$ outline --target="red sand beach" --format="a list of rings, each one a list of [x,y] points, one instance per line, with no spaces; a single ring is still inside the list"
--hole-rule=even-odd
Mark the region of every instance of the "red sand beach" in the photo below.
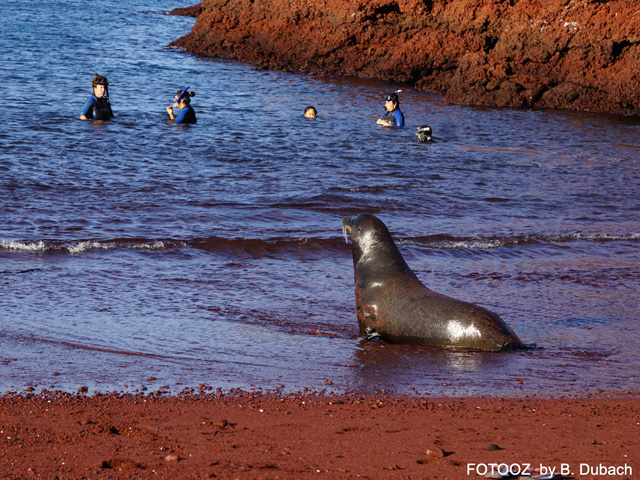
[[[165,397],[161,395],[138,396],[115,394],[86,396],[47,392],[36,395],[6,395],[0,399],[0,471],[3,479],[166,478],[239,478],[243,479],[308,478],[420,478],[449,479],[482,478],[490,463],[507,464],[515,473],[528,465],[554,468],[565,478],[584,479],[633,479],[640,470],[640,401],[636,398],[563,399],[411,398],[348,395],[330,396],[238,392],[218,394]]]

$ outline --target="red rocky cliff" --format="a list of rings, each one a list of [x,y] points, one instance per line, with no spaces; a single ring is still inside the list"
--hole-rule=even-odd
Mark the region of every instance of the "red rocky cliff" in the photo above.
[[[194,54],[235,59],[256,64],[268,69],[377,78],[413,84],[417,89],[443,94],[448,102],[472,105],[571,109],[640,116],[640,0],[254,0],[204,0],[193,31],[172,44]]]

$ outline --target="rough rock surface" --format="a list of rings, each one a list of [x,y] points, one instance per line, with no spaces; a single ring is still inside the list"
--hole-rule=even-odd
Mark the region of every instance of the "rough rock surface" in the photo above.
[[[189,7],[176,8],[169,12],[172,15],[190,17],[197,17],[201,14],[202,10],[202,3],[200,3]]]
[[[376,78],[408,83],[421,90],[442,94],[448,102],[472,105],[570,109],[633,116],[640,115],[640,0],[259,0],[204,0],[192,32],[171,44],[194,54],[242,60],[267,69]]]

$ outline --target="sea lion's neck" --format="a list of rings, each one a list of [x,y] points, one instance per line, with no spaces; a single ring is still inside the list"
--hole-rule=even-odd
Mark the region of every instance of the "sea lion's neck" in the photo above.
[[[395,244],[387,245],[379,245],[378,248],[374,248],[362,253],[358,260],[354,262],[356,274],[361,278],[376,279],[390,278],[399,276],[403,276],[407,278],[413,278],[418,281],[417,277],[407,264],[397,248]]]

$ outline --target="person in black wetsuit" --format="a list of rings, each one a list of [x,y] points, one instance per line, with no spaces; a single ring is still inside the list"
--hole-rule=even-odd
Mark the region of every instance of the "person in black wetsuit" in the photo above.
[[[390,94],[385,97],[385,106],[386,112],[382,118],[377,120],[377,124],[381,126],[394,127],[400,127],[404,126],[404,116],[399,107],[399,98],[396,92]]]
[[[170,118],[172,120],[177,124],[193,124],[198,123],[194,109],[190,105],[191,97],[195,96],[195,92],[191,91],[192,92],[186,91],[190,88],[188,87],[184,90],[178,91],[174,99],[174,103],[166,108]],[[175,107],[182,109],[177,118],[173,111],[174,106]]]
[[[108,85],[109,83],[107,78],[96,74],[92,82],[92,86],[94,94],[86,101],[80,117],[81,120],[88,120],[92,119],[101,120],[108,120],[114,116],[109,100],[108,91]]]

